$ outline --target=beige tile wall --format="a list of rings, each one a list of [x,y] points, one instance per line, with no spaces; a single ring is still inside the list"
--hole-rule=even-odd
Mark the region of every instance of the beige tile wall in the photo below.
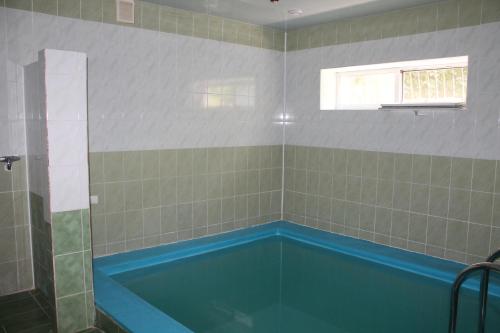
[[[94,255],[98,256],[204,236],[280,219],[281,215],[282,146],[255,146],[253,147],[237,147],[116,152],[90,154],[90,167],[91,195],[97,196],[100,202],[91,206]]]

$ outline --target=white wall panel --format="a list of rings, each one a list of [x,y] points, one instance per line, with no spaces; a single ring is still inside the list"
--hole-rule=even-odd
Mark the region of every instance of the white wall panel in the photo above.
[[[490,23],[478,26],[364,42],[324,47],[292,52],[287,54],[287,113],[292,122],[286,129],[286,143],[300,145],[315,145],[329,147],[396,152],[494,159],[500,159],[500,101],[498,94],[500,87],[500,23]],[[327,68],[421,59],[469,55],[469,71],[467,111],[451,111],[427,112],[425,116],[417,117],[411,112],[355,111],[351,110],[319,111],[319,72],[321,68]]]

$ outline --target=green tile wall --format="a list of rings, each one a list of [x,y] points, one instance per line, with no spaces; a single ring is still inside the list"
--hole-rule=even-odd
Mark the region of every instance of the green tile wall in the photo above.
[[[476,262],[483,259],[492,251],[500,247],[500,165],[498,161],[350,150],[297,146],[286,146],[285,150],[284,219],[321,229],[462,262]]]
[[[500,0],[449,0],[406,9],[387,12],[381,14],[338,21],[323,24],[289,31],[287,35],[287,51],[291,51],[318,47],[332,45],[350,43],[423,33],[500,21]]]
[[[95,311],[93,298],[92,267],[91,233],[89,213],[89,209],[52,213],[52,239],[54,258],[54,265],[55,295],[58,333],[64,333],[77,332],[93,325],[95,320]]]
[[[279,30],[255,25],[239,21],[174,8],[143,1],[135,1],[135,13],[134,24],[116,23],[116,0],[110,0],[13,0],[6,0],[5,7],[19,9],[85,20],[114,24],[170,33],[222,41],[255,47],[283,51],[284,49],[284,32]]]
[[[32,256],[31,249],[28,203],[28,197],[26,189],[26,165],[23,155],[21,161],[15,163],[12,171],[6,171],[1,165],[0,172],[0,276],[2,276],[0,284],[0,295],[5,295],[33,288]]]
[[[282,146],[257,146],[253,147],[237,147],[94,153],[90,153],[90,170],[91,194],[99,197],[99,203],[91,206],[94,255],[98,256],[204,236],[280,219],[281,214],[282,162]]]
[[[44,220],[44,206],[42,197],[34,193],[30,192],[30,208],[31,220],[32,240],[33,254],[34,284],[35,288],[39,290],[49,305],[50,313],[55,323],[55,301],[54,278],[52,244],[52,235],[51,224]]]
[[[92,259],[90,217],[88,209],[66,212],[51,213],[51,224],[44,220],[44,212],[43,197],[30,192],[30,205],[32,221],[32,238],[34,254],[35,287],[42,292],[44,299],[48,302],[50,313],[59,333],[72,333],[93,326],[95,321],[95,311],[92,278]]]

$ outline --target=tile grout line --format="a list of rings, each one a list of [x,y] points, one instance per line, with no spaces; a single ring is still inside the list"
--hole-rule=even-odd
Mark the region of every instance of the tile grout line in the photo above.
[[[392,154],[393,161],[392,162],[392,175],[391,179],[392,183],[391,204],[390,210],[391,210],[390,220],[389,241],[390,243],[393,236],[393,218],[395,194],[396,184],[395,165],[396,167],[396,158],[395,154]]]
[[[80,291],[82,292],[78,292],[70,294],[63,296],[57,298],[58,300],[65,299],[75,296],[81,295],[85,296],[85,291]]]
[[[469,249],[470,233],[470,229],[471,223],[470,219],[472,207],[472,191],[474,178],[475,168],[475,160],[472,160],[472,165],[471,178],[469,186],[470,186],[469,198],[468,217],[467,223],[466,244],[466,250],[465,250],[467,254],[465,260],[467,262],[468,262],[469,256]],[[477,119],[473,122],[476,123]]]
[[[80,211],[80,224],[81,232],[82,254],[82,259],[83,279],[85,310],[85,326],[88,326],[89,319],[88,306],[87,299],[87,295],[86,274],[89,272],[86,272],[85,261],[86,261],[85,256],[84,230],[83,210],[82,208]],[[89,208],[89,220],[90,218],[90,206]],[[91,249],[90,251],[91,255],[92,255]],[[90,220],[87,222],[90,223]]]
[[[14,191],[13,193],[14,187],[14,183],[13,174],[12,170],[8,171],[9,173],[9,178],[11,191],[10,192],[10,197],[12,201],[13,207],[12,206],[13,216],[13,221],[14,241],[14,245],[16,268],[16,289],[19,289],[20,285],[19,263],[18,242],[16,223],[16,209]],[[17,79],[16,82],[17,84]]]
[[[492,200],[492,209],[491,213],[490,230],[489,249],[489,253],[493,253],[496,249],[493,248],[493,231],[495,219],[495,210],[496,208],[495,203],[497,203],[496,197],[497,195],[496,193],[499,189],[496,188],[497,180],[498,182],[497,176],[499,173],[499,165],[498,161],[496,161],[494,171],[493,189]]]
[[[448,239],[449,219],[451,201],[452,177],[454,171],[453,164],[454,166],[453,160],[455,159],[451,158],[450,159],[450,173],[448,182],[449,186],[448,187],[448,193],[447,208],[446,217],[445,234],[444,245],[445,251],[444,256],[447,257],[448,248]]]
[[[376,170],[377,180],[375,180],[375,203],[377,203],[378,199],[378,194],[379,188],[378,190],[379,181],[378,183],[379,165],[379,156],[380,154],[378,150],[376,153]],[[377,220],[376,207],[374,210],[375,217],[373,218],[375,219],[374,224],[373,232],[374,234],[374,240],[375,238],[376,224]]]

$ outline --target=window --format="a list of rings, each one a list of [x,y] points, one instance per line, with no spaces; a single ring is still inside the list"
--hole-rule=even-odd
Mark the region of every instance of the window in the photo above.
[[[393,108],[404,108],[408,107],[417,108],[458,108],[464,106],[466,102],[468,57],[460,57],[433,59],[338,68],[325,69],[321,70],[321,110],[339,110]]]
[[[466,99],[467,81],[467,67],[454,67],[448,68],[422,70],[411,70],[402,72],[403,88],[403,103],[431,103],[435,102],[450,103],[464,103]]]

